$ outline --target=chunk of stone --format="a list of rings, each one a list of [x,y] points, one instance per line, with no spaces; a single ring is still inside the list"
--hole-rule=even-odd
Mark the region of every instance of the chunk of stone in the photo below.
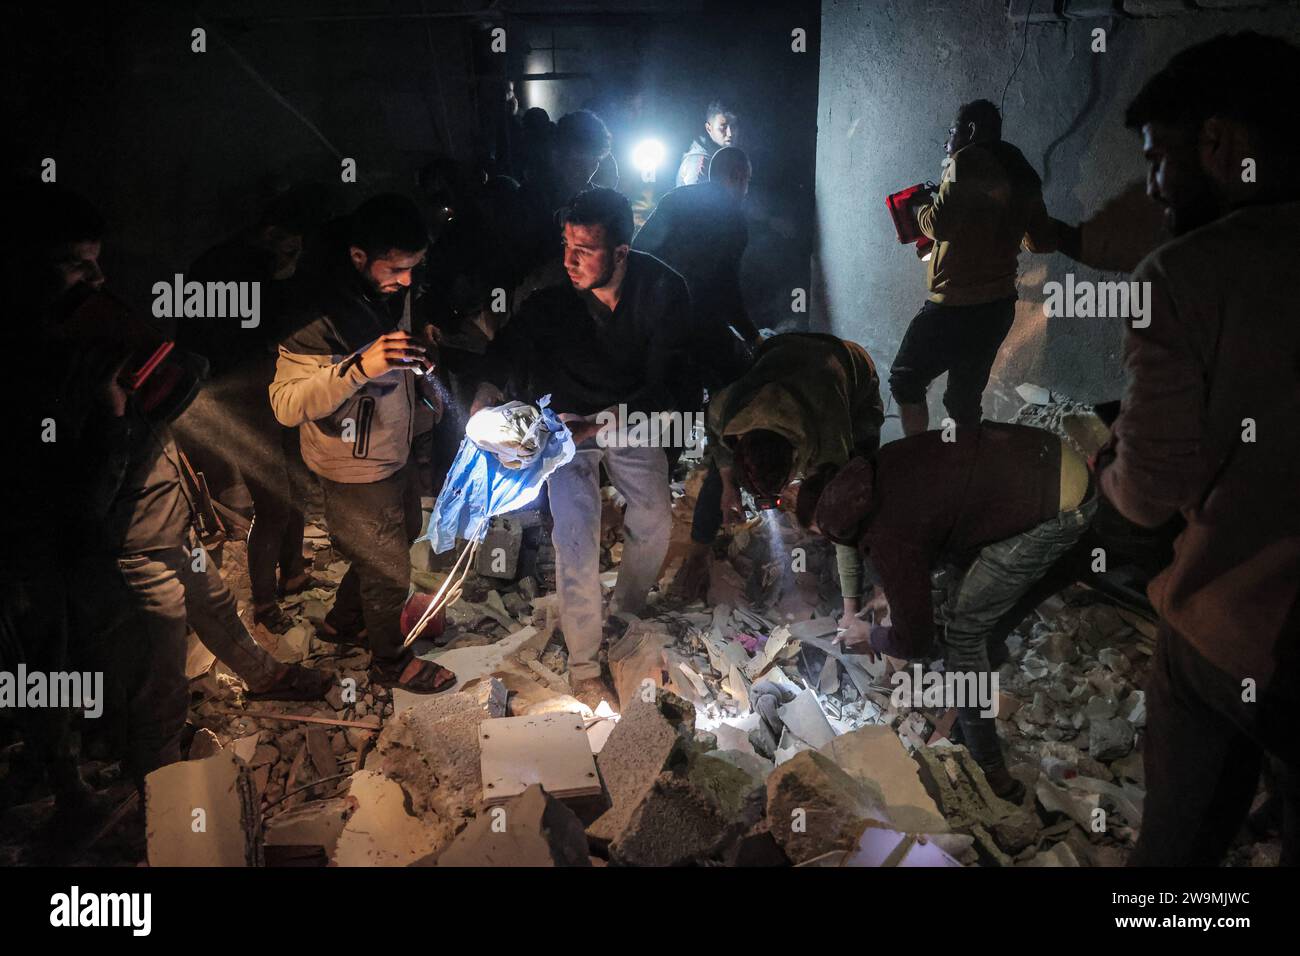
[[[1067,663],[1074,660],[1078,655],[1077,649],[1074,642],[1068,635],[1058,632],[1049,633],[1038,649],[1043,658],[1052,664]]]
[[[521,793],[478,817],[437,857],[417,864],[465,867],[522,867],[591,866],[588,842],[582,823],[570,808],[544,791],[540,785],[534,783]]]
[[[145,778],[147,857],[151,867],[190,866],[236,867],[261,865],[259,802],[251,772],[229,749],[204,759],[174,763],[154,771]]]
[[[1091,721],[1089,727],[1089,753],[1096,760],[1111,760],[1125,756],[1133,749],[1135,734],[1134,726],[1126,720],[1117,717],[1108,719]]]
[[[337,841],[331,860],[336,866],[408,866],[435,852],[444,841],[443,827],[411,813],[402,786],[396,781],[376,771],[362,770],[352,775],[347,798],[354,807]]]
[[[790,860],[796,865],[835,850],[849,851],[855,849],[865,826],[892,827],[883,799],[860,781],[847,773],[824,754],[809,750],[800,752],[774,770],[767,780],[767,829]]]
[[[867,726],[837,737],[821,748],[821,752],[830,758],[841,768],[864,784],[883,801],[887,813],[896,828],[915,833],[939,833],[949,831],[949,826],[938,807],[921,782],[918,765],[909,755],[896,734],[887,726]]]

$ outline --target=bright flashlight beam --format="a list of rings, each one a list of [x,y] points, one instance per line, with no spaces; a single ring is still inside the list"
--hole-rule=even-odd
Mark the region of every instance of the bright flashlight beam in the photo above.
[[[643,175],[657,170],[662,164],[666,156],[666,150],[663,144],[655,139],[646,139],[639,142],[633,150],[632,155],[633,164]]]

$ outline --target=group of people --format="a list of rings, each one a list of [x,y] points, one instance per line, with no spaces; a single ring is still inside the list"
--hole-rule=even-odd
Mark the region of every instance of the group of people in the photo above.
[[[253,499],[248,558],[254,622],[275,632],[289,627],[282,597],[322,585],[302,559],[303,510],[315,482],[330,535],[350,566],[316,635],[329,643],[369,647],[374,681],[421,694],[447,690],[457,677],[406,646],[411,542],[421,531],[420,497],[435,494],[470,413],[509,400],[548,401],[570,431],[577,452],[546,481],[562,630],[573,694],[590,705],[616,699],[601,670],[610,614],[641,613],[665,563],[671,520],[670,472],[681,449],[609,431],[607,421],[705,411],[708,469],[693,513],[692,548],[672,587],[686,598],[706,592],[713,544],[723,525],[792,498],[798,521],[836,543],[846,648],[901,660],[942,657],[946,670],[981,674],[998,665],[1000,626],[1107,505],[1142,528],[1186,521],[1173,556],[1150,590],[1161,621],[1146,743],[1148,802],[1135,860],[1150,863],[1214,862],[1249,807],[1265,751],[1279,758],[1286,809],[1300,811],[1291,775],[1300,763],[1282,720],[1296,694],[1300,525],[1294,424],[1300,411],[1298,324],[1287,322],[1286,268],[1296,260],[1296,127],[1289,107],[1300,51],[1282,40],[1240,33],[1184,50],[1142,88],[1124,121],[1142,135],[1150,197],[1164,208],[1173,239],[1142,262],[1133,278],[1152,285],[1151,322],[1125,332],[1129,389],[1108,445],[1090,462],[1051,432],[982,420],[981,397],[1014,315],[1019,252],[1079,253],[1078,231],[1048,216],[1037,172],[1003,136],[997,106],[979,99],[957,110],[942,183],[915,207],[917,226],[932,242],[925,303],[910,324],[887,379],[906,437],[881,445],[885,409],[875,362],[858,343],[816,332],[759,333],[747,316],[739,270],[748,239],[744,203],[753,167],[734,139],[735,111],[710,103],[703,136],[683,157],[678,181],[638,229],[629,197],[595,179],[611,148],[610,131],[594,112],[522,117],[514,177],[485,175],[443,160],[425,170],[412,197],[383,193],[324,223],[293,193],[269,205],[258,223],[200,256],[185,278],[220,283],[259,282],[263,315],[256,329],[211,316],[180,317],[174,337],[154,331],[113,298],[97,262],[106,225],[90,204],[51,186],[24,195],[22,244],[9,264],[37,321],[17,357],[33,435],[53,422],[58,439],[39,442],[17,502],[19,547],[7,549],[0,654],[51,671],[93,660],[115,677],[128,727],[126,764],[137,779],[178,757],[189,699],[184,661],[189,630],[247,683],[251,697],[322,697],[333,676],[276,661],[251,636],[204,542],[217,475],[236,472]],[[94,799],[78,776],[66,718],[28,716],[30,745],[65,811]],[[1024,785],[1009,773],[993,721],[977,706],[959,708],[960,734],[999,795],[1018,800]],[[606,609],[599,582],[603,477],[626,503],[619,581]],[[931,431],[926,389],[946,371],[945,422]],[[1295,861],[1297,830],[1288,828],[1286,860]]]

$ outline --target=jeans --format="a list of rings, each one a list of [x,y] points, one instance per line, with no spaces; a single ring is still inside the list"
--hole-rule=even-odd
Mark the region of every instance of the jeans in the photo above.
[[[615,488],[627,501],[624,523],[624,549],[611,609],[638,615],[644,608],[649,591],[656,582],[668,548],[671,520],[671,498],[664,450],[656,447],[600,448],[591,439],[578,448],[573,459],[546,480],[552,517],[561,626],[568,650],[570,675],[575,681],[600,677],[599,652],[603,631],[599,567],[601,522],[600,467],[603,463]]]
[[[125,586],[130,614],[106,643],[119,649],[113,653],[132,659],[125,674],[129,735],[127,766],[140,779],[155,768],[180,760],[179,744],[189,705],[188,683],[185,672],[188,627],[192,627],[205,646],[255,690],[272,684],[281,665],[253,639],[237,614],[236,603],[206,551],[198,559],[190,549],[200,547],[191,539],[188,545],[121,557],[116,561],[121,582]],[[121,647],[121,643],[133,645],[135,652]]]
[[[944,672],[982,675],[990,672],[988,641],[999,620],[1042,575],[1080,539],[1097,508],[1097,496],[1094,490],[1082,504],[1013,537],[984,547],[940,607],[940,619],[945,626]],[[993,770],[1004,766],[993,717],[981,716],[979,706],[958,707],[958,718],[969,750],[984,770]]]
[[[326,520],[336,547],[352,564],[340,583],[333,608],[326,617],[327,623],[342,634],[356,635],[363,628],[367,631],[369,646],[377,663],[394,663],[404,656],[400,616],[410,590],[410,545],[420,533],[422,518],[416,468],[410,461],[394,474],[376,482],[343,483],[321,478]]]
[[[968,306],[949,306],[927,301],[910,323],[890,371],[889,386],[896,401],[903,404],[918,404],[924,402],[928,385],[946,370],[948,379],[943,401],[949,416],[957,425],[976,425],[982,419],[982,394],[998,351],[1014,321],[1016,297],[1012,296],[991,303]]]
[[[1258,689],[1255,700],[1243,701],[1243,685],[1205,660],[1188,641],[1163,622],[1157,637],[1157,651],[1146,690],[1148,714],[1144,751],[1146,793],[1140,837],[1128,863],[1133,866],[1218,866],[1247,815],[1258,786],[1263,756],[1267,752],[1278,758],[1277,793],[1284,807],[1282,865],[1300,865],[1300,750],[1293,725],[1300,700],[1300,670],[1295,651],[1283,652],[1271,683]],[[1300,627],[1300,611],[1297,607],[1287,633],[1294,635]]]

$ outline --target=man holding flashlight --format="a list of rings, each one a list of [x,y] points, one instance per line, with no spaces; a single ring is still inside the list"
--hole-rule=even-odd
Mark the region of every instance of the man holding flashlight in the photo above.
[[[343,241],[335,248],[306,304],[288,327],[296,329],[280,344],[276,375],[268,391],[276,418],[287,427],[299,426],[304,462],[321,478],[327,523],[338,548],[351,562],[330,612],[317,632],[325,640],[342,644],[368,644],[372,652],[372,675],[377,681],[418,693],[436,693],[454,686],[455,676],[444,667],[414,657],[404,644],[400,618],[410,583],[409,546],[421,528],[418,480],[410,457],[417,401],[438,402],[424,375],[433,365],[431,333],[419,338],[410,331],[412,273],[426,255],[427,232],[417,207],[407,198],[387,193],[365,201],[342,226]]]
[[[720,482],[720,494],[705,487],[699,494],[702,503],[720,496],[721,509],[697,508],[692,528],[692,547],[674,589],[688,598],[707,590],[712,543],[721,524],[745,520],[741,489],[750,493],[761,511],[779,506],[784,489],[796,478],[810,476],[844,464],[853,455],[872,455],[878,447],[883,408],[875,366],[867,352],[857,343],[818,333],[789,333],[771,337],[758,350],[751,370],[711,398],[706,417],[709,451],[714,467],[705,483]],[[846,622],[859,612],[863,580],[863,568],[855,549],[842,547],[837,550]]]

